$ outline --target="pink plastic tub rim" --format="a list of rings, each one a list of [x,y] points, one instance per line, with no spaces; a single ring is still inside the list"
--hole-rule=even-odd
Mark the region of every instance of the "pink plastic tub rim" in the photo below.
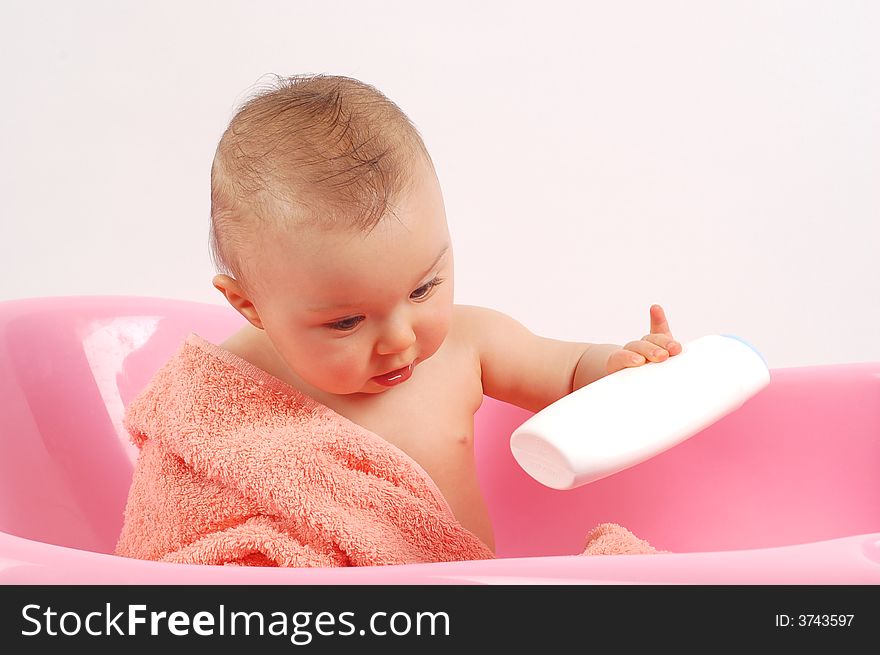
[[[245,320],[227,306],[159,298],[122,296],[72,296],[0,301],[0,386],[4,418],[0,441],[0,582],[10,584],[94,583],[99,584],[324,584],[600,583],[665,584],[878,584],[880,573],[880,361],[771,370],[771,384],[735,412],[685,442],[637,466],[572,491],[553,491],[530,479],[516,464],[509,451],[509,435],[530,413],[487,397],[475,420],[475,445],[480,481],[495,525],[498,560],[337,569],[281,569],[191,566],[134,560],[111,555],[121,524],[136,450],[121,425],[124,408],[191,331],[219,344]],[[669,554],[578,557],[589,528],[606,521],[619,523]]]

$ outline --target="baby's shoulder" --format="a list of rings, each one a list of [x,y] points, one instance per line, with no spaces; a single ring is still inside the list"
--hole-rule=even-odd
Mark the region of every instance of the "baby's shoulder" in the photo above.
[[[504,314],[496,310],[481,306],[454,304],[453,309],[452,329],[456,329],[473,337],[477,337],[483,334],[487,328],[492,328],[494,324],[510,319]]]
[[[486,308],[470,305],[453,304],[452,318],[450,326],[450,334],[460,338],[472,339],[479,330],[485,318]]]
[[[481,312],[482,308],[477,306],[454,304],[446,342],[446,346],[455,346],[454,350],[464,350],[474,353],[479,353],[479,329]]]
[[[498,335],[498,329],[507,317],[503,314],[495,310],[480,306],[454,304],[449,334],[451,338],[458,342],[479,350],[484,341]]]
[[[455,338],[468,345],[479,354],[480,359],[501,357],[507,359],[510,353],[534,347],[535,336],[521,323],[503,312],[482,306],[462,305],[454,305],[453,320],[454,327],[450,329],[450,334],[455,333]]]

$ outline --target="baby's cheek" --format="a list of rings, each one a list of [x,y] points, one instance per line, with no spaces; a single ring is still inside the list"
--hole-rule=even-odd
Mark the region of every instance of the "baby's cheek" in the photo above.
[[[355,385],[359,387],[362,383],[362,378],[369,367],[370,351],[363,352],[352,349],[346,349],[341,352],[337,353],[328,364],[326,372],[327,377],[344,386]]]
[[[449,328],[451,321],[451,312],[442,312],[433,316],[431,320],[425,322],[421,327],[421,334],[419,335],[421,355],[422,359],[432,355],[439,349],[448,334]]]

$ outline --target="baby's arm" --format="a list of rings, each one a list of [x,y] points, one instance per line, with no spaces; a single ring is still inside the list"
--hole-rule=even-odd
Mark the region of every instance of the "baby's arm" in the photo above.
[[[562,341],[536,336],[514,319],[500,312],[482,307],[457,305],[462,328],[478,350],[481,365],[483,392],[489,396],[534,411],[538,411],[571,392],[606,375],[609,356],[622,347],[614,344],[594,344]]]

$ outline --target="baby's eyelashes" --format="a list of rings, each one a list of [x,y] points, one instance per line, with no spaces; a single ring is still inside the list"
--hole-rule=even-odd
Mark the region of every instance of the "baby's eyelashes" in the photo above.
[[[341,331],[348,331],[354,329],[360,322],[364,320],[365,316],[355,316],[331,323],[326,326],[330,328]]]
[[[411,299],[416,300],[420,300],[426,297],[432,289],[442,283],[444,279],[436,277],[429,282],[415,290],[410,296]]]

